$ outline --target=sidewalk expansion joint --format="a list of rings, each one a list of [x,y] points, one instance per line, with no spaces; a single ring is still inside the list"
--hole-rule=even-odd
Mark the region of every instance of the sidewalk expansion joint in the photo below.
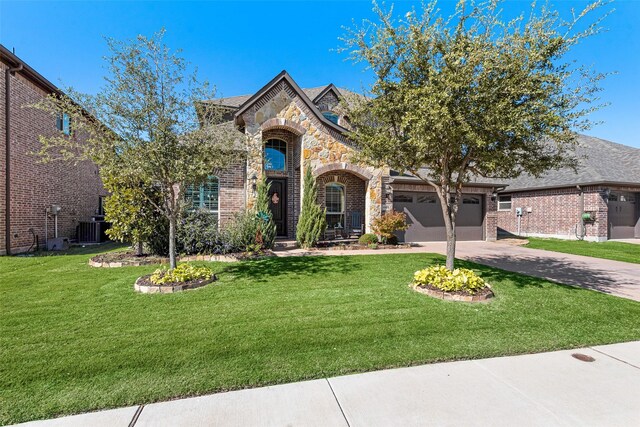
[[[351,427],[349,422],[343,409],[336,395],[328,378],[325,378],[326,381],[330,389],[339,408],[346,423],[348,427]]]
[[[129,427],[134,427],[137,422],[139,417],[141,413],[144,408],[144,405],[140,405],[135,412],[133,417],[128,426]]]
[[[609,354],[592,347],[588,347],[592,350],[596,352],[601,354],[618,361],[628,365],[634,368],[639,369],[640,369],[640,366],[637,366],[624,360],[620,359]]]

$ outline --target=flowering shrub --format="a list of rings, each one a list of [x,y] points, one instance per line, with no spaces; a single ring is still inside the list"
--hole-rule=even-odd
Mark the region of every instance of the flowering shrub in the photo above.
[[[378,242],[378,236],[372,233],[367,233],[359,237],[359,243],[365,245],[377,244]]]
[[[173,283],[189,282],[193,280],[212,279],[214,274],[212,270],[206,267],[198,267],[188,264],[180,264],[174,270],[158,269],[151,275],[150,280],[153,284],[158,285]]]
[[[458,268],[452,271],[443,266],[433,266],[414,272],[414,285],[429,285],[446,292],[465,291],[472,294],[486,287],[486,282],[471,270]]]
[[[402,212],[392,210],[373,220],[372,224],[372,228],[375,233],[380,235],[382,242],[386,244],[391,239],[395,237],[393,233],[396,231],[403,231],[407,230],[408,226],[406,222],[406,215]]]

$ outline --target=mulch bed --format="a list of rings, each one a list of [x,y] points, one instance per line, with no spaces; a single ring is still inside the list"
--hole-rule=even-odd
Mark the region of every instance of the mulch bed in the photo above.
[[[487,301],[495,296],[491,288],[487,286],[473,294],[466,291],[458,291],[446,292],[441,290],[436,287],[429,284],[423,285],[410,285],[416,291],[428,295],[432,297],[450,301],[479,302]]]
[[[169,264],[169,258],[155,255],[146,255],[138,256],[131,252],[111,252],[92,257],[89,261],[89,265],[95,267],[115,268],[126,266],[138,266],[156,264]],[[264,251],[260,253],[238,253],[219,255],[197,255],[179,256],[177,260],[183,262],[190,261],[206,261],[233,262],[254,259],[259,259],[276,255],[271,251]]]
[[[90,265],[96,267],[111,267],[134,266],[157,264],[164,264],[169,262],[168,258],[155,255],[137,255],[131,252],[109,252],[92,257],[89,262]]]
[[[140,277],[137,279],[134,285],[135,290],[142,293],[171,293],[180,292],[186,290],[199,288],[207,285],[217,280],[215,275],[210,279],[201,279],[184,282],[179,282],[157,285],[150,281],[151,274]]]
[[[333,244],[329,243],[320,245],[313,249],[318,250],[366,250],[389,249],[405,249],[413,247],[411,244],[397,244],[399,245],[378,244],[374,247],[369,247],[368,245],[364,245],[357,243],[337,244]]]

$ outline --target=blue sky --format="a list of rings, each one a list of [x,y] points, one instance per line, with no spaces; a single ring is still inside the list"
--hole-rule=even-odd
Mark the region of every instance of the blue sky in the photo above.
[[[183,56],[197,67],[201,76],[217,86],[219,95],[230,96],[254,92],[285,68],[302,87],[313,87],[330,83],[356,90],[371,82],[371,75],[345,60],[345,55],[336,52],[343,26],[350,26],[352,21],[372,17],[370,1],[289,1],[285,2],[213,1],[202,2],[100,1],[42,2],[1,0],[0,5],[0,42],[6,46],[55,84],[72,86],[81,91],[93,93],[99,88],[104,73],[102,57],[108,53],[102,36],[120,39],[133,37],[140,33],[149,35],[164,26],[167,30],[166,41],[171,47],[183,49]],[[573,52],[576,59],[603,72],[618,72],[604,81],[602,99],[612,105],[592,115],[592,119],[605,122],[593,128],[588,134],[640,148],[640,0],[617,0],[606,8],[615,10],[604,22],[607,32],[586,41]],[[582,8],[586,1],[552,0],[552,4],[565,14],[573,7]],[[509,15],[529,8],[530,1],[509,0],[504,7]],[[404,14],[415,3],[406,1],[386,2],[395,4],[397,12]],[[443,10],[451,10],[454,1],[441,1]]]

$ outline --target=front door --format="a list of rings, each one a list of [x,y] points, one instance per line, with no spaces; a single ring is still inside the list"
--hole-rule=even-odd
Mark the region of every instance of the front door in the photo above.
[[[286,191],[286,179],[268,179],[271,185],[269,191],[269,205],[273,218],[273,220],[276,226],[276,232],[277,236],[287,236]]]

